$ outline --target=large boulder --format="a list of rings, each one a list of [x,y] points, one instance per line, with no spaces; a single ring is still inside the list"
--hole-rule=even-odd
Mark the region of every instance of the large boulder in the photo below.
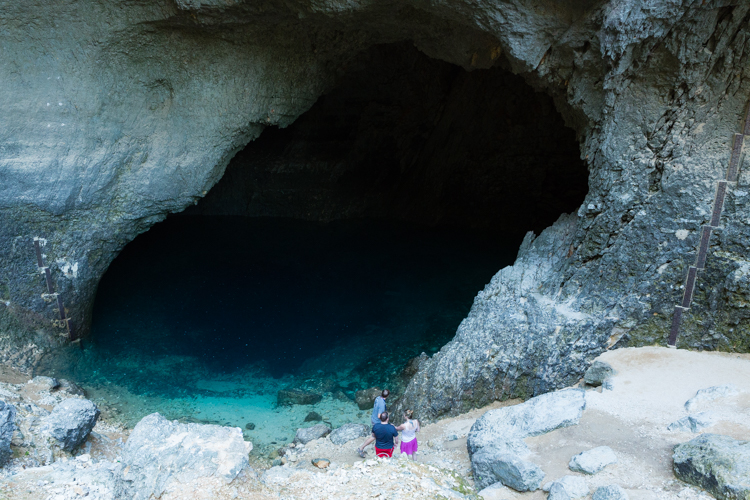
[[[0,466],[1,466],[8,461],[12,454],[10,446],[13,435],[16,428],[15,422],[16,414],[16,410],[14,406],[0,399]]]
[[[474,454],[472,458],[472,469],[475,483],[478,490],[485,488],[497,482],[521,492],[538,490],[545,474],[535,463],[524,460],[516,455],[507,453],[498,453],[491,447],[487,447]]]
[[[229,484],[248,464],[248,454],[252,448],[252,444],[243,440],[241,429],[214,425],[184,424],[167,420],[157,412],[143,418],[132,431],[123,449],[121,464],[115,481],[115,497],[142,500],[157,498],[170,489],[170,485],[179,483],[181,487],[204,478],[219,478]]]
[[[355,401],[358,406],[359,410],[373,410],[374,401],[377,397],[381,395],[382,390],[376,387],[372,387],[370,388],[356,391],[355,396]]]
[[[567,389],[537,396],[521,404],[489,411],[476,421],[468,434],[467,445],[470,454],[474,454],[482,448],[515,439],[519,439],[546,433],[558,428],[577,424],[585,407],[585,392],[578,389]]]
[[[55,406],[50,414],[44,418],[41,429],[45,433],[57,440],[63,450],[70,452],[81,444],[88,436],[95,425],[100,413],[95,404],[85,399],[71,398],[63,401]]]
[[[370,435],[370,429],[367,425],[355,423],[348,423],[334,430],[330,434],[330,439],[333,444],[338,445],[342,445],[353,440]]]
[[[707,433],[699,436],[685,443],[680,444],[675,447],[673,457],[673,465],[675,474],[679,479],[704,489],[717,498],[724,500],[745,500],[750,499],[750,441],[739,441],[727,436]]]
[[[570,470],[577,472],[588,474],[596,474],[609,465],[617,462],[617,458],[612,449],[606,446],[602,446],[581,453],[573,457],[569,463]]]
[[[308,428],[302,428],[298,429],[293,442],[298,443],[306,444],[312,441],[326,436],[331,433],[331,429],[325,424],[318,424]]]
[[[586,371],[584,375],[584,382],[589,385],[597,387],[602,385],[603,382],[615,374],[615,370],[607,363],[599,361],[595,361]]]
[[[318,403],[322,400],[322,395],[317,393],[298,388],[284,388],[286,389],[279,390],[277,394],[277,405],[291,405],[295,404],[300,405],[310,405]]]

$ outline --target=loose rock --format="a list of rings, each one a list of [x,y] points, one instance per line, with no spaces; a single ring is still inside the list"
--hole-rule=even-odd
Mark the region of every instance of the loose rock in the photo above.
[[[352,423],[348,423],[332,431],[330,435],[330,439],[333,444],[342,445],[353,440],[370,435],[370,428],[364,424]]]
[[[555,482],[551,485],[547,499],[550,500],[570,500],[571,498],[561,483]]]
[[[587,474],[596,474],[607,466],[618,461],[612,449],[606,446],[602,446],[580,453],[572,458],[569,464],[570,470]]]
[[[277,392],[277,405],[290,405],[294,404],[301,405],[309,405],[319,403],[322,399],[322,395],[301,389],[295,388],[286,388]]]
[[[327,459],[321,458],[316,458],[311,460],[311,463],[316,467],[320,469],[324,469],[329,467],[331,462]]]
[[[318,424],[308,428],[302,428],[298,429],[293,442],[298,443],[306,444],[312,441],[326,436],[331,433],[331,429],[326,424]]]
[[[720,386],[714,386],[697,391],[696,395],[685,403],[685,408],[688,412],[692,412],[705,404],[720,398],[735,395],[739,393],[737,387],[732,384],[728,384]]]
[[[16,426],[15,424],[16,410],[14,406],[4,401],[0,400],[0,467],[12,456],[12,452],[10,446]]]
[[[96,423],[100,412],[94,403],[85,399],[71,398],[63,401],[54,407],[52,412],[43,419],[42,431],[54,438],[59,442],[62,449],[69,452],[76,448],[86,439]]]
[[[715,423],[717,419],[713,412],[701,412],[696,414],[684,417],[672,423],[668,426],[668,430],[673,431],[691,432],[696,433],[705,428],[709,427]]]
[[[509,454],[496,454],[492,448],[488,447],[476,453],[472,458],[472,469],[477,489],[483,489],[497,482],[521,492],[533,491],[539,488],[544,477],[544,472],[536,464],[522,459],[515,455]]]
[[[727,436],[706,433],[699,436],[688,442],[676,445],[673,456],[673,465],[675,474],[679,479],[704,489],[716,497],[725,500],[746,499],[750,498],[750,441],[738,441]]]
[[[248,430],[254,430],[255,428],[255,424],[253,423],[247,423],[245,427]]]
[[[626,492],[618,485],[608,485],[610,486],[601,487],[597,489],[592,497],[592,500],[628,500],[628,496]]]
[[[567,475],[555,481],[545,484],[542,489],[549,492],[553,484],[558,483],[563,486],[568,495],[572,498],[577,498],[587,496],[590,492],[590,491],[583,477]]]
[[[584,379],[585,383],[591,386],[597,387],[602,385],[604,381],[612,376],[617,372],[607,363],[599,361],[595,361],[586,371],[584,375]]]
[[[322,421],[323,419],[321,415],[316,412],[313,411],[308,413],[304,420],[304,422],[318,421]]]

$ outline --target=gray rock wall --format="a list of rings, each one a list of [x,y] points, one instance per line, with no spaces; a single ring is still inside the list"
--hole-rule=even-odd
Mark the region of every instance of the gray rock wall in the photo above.
[[[532,396],[578,379],[591,359],[608,346],[663,343],[687,268],[694,261],[700,226],[708,220],[716,184],[727,168],[732,133],[740,131],[743,108],[750,94],[748,54],[750,6],[741,1],[686,1],[536,2],[521,0],[474,5],[451,0],[439,2],[229,2],[225,0],[129,3],[88,0],[76,2],[1,2],[0,112],[4,118],[0,139],[0,360],[28,370],[63,340],[64,330],[54,324],[56,302],[42,296],[45,282],[36,267],[32,238],[45,238],[43,250],[55,285],[80,333],[86,335],[97,281],[123,245],[169,213],[180,211],[203,196],[220,177],[229,158],[269,124],[287,126],[324,92],[341,66],[372,44],[410,40],[427,55],[469,68],[486,68],[500,61],[536,88],[551,95],[567,123],[577,131],[590,172],[588,197],[576,214],[565,216],[536,238],[527,237],[515,265],[500,271],[479,295],[453,341],[421,367],[403,399],[429,419],[506,396]],[[687,347],[748,350],[750,287],[747,161],[743,163],[738,187],[730,186],[726,210],[679,343]]]

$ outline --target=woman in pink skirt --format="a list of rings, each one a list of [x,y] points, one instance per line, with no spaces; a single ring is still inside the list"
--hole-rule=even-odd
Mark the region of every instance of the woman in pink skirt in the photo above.
[[[404,416],[405,422],[395,429],[402,432],[400,447],[401,454],[405,454],[415,461],[415,454],[418,449],[418,443],[416,438],[416,434],[420,429],[420,425],[418,420],[413,418],[413,410],[404,410]]]

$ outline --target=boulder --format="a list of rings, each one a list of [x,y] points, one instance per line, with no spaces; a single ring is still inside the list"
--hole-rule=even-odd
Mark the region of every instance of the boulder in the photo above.
[[[44,418],[41,429],[45,433],[57,440],[63,450],[70,452],[82,443],[88,436],[95,425],[100,413],[95,404],[85,399],[71,398],[63,401],[55,406],[50,414]]]
[[[298,429],[293,442],[298,443],[306,444],[312,441],[326,436],[331,433],[331,429],[326,424],[318,424],[308,428],[302,428]]]
[[[606,446],[602,446],[581,453],[573,457],[569,464],[570,470],[587,474],[596,474],[609,465],[617,462],[617,459],[612,449]]]
[[[673,465],[675,474],[679,479],[704,489],[717,498],[724,500],[746,499],[750,498],[750,441],[739,441],[727,436],[707,433],[698,436],[688,442],[677,445],[674,450],[673,459]]]
[[[26,385],[27,389],[38,392],[50,392],[59,387],[60,385],[59,381],[55,378],[44,376],[37,376],[27,382]]]
[[[628,496],[626,492],[618,485],[607,485],[609,486],[599,487],[592,496],[592,500],[628,500]]]
[[[489,411],[477,420],[473,425],[468,435],[467,444],[470,455],[475,453],[484,447],[516,439],[543,434],[558,428],[577,424],[585,407],[585,392],[579,389],[566,389],[545,394],[535,397],[521,404]]]
[[[472,458],[472,470],[477,490],[483,489],[497,482],[521,492],[538,490],[545,473],[536,464],[522,459],[516,455],[507,453],[496,453],[492,446],[481,450],[474,454]]]
[[[123,449],[120,467],[116,472],[115,487],[115,498],[126,498],[136,500],[158,498],[175,482],[183,486],[201,478],[219,478],[229,484],[248,464],[248,454],[253,444],[243,441],[241,429],[192,423],[184,424],[167,420],[156,412],[143,418],[132,431]]]
[[[684,417],[672,423],[668,427],[669,431],[691,432],[695,433],[716,423],[717,419],[716,415],[712,412],[702,412]]]
[[[353,440],[367,436],[371,433],[370,429],[367,425],[355,423],[348,423],[334,430],[330,434],[330,439],[333,444],[338,445],[342,445]]]
[[[14,406],[0,399],[0,467],[10,459],[12,452],[10,446],[14,432],[16,429],[15,420],[17,412]]]
[[[277,405],[291,405],[295,404],[300,405],[309,405],[319,403],[322,399],[322,395],[320,394],[297,388],[284,388],[286,389],[279,390],[277,394]]]
[[[77,384],[73,382],[69,381],[65,379],[59,379],[59,390],[67,392],[69,394],[77,396],[85,397],[85,393],[84,389]]]
[[[542,489],[549,492],[553,484],[559,483],[563,487],[570,498],[578,498],[587,496],[590,492],[590,491],[584,479],[579,476],[567,475],[555,481],[545,484]]]
[[[372,387],[370,388],[356,391],[355,396],[355,401],[358,406],[360,410],[372,410],[374,404],[374,400],[382,394],[382,390],[376,387]]]
[[[692,412],[704,405],[719,398],[735,395],[739,393],[738,388],[732,384],[727,384],[725,385],[708,387],[698,391],[695,396],[688,400],[685,404],[685,408],[688,412]]]
[[[607,363],[599,361],[595,361],[586,371],[584,375],[584,382],[591,386],[597,387],[602,385],[605,380],[611,377],[617,372]]]
[[[570,500],[571,498],[567,492],[562,484],[558,482],[555,482],[551,485],[547,499],[548,500]]]

